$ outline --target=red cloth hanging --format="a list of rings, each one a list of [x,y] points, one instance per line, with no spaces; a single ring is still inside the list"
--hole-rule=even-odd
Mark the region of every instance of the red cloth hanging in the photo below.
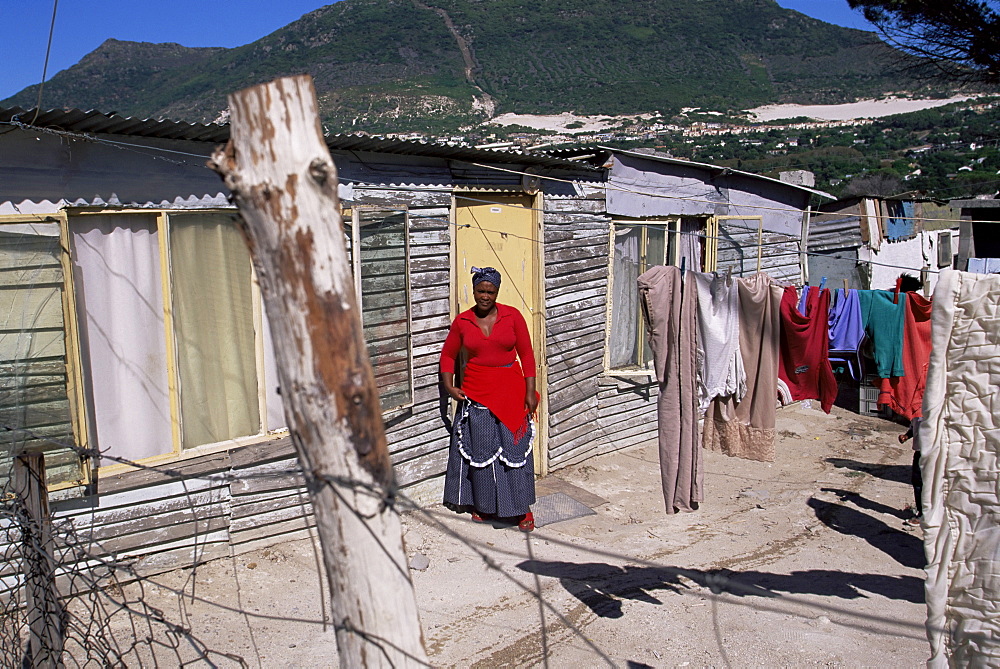
[[[816,287],[807,288],[806,314],[799,313],[797,306],[798,299],[795,287],[787,287],[784,292],[781,302],[782,329],[779,362],[779,376],[787,385],[794,400],[817,399],[825,412],[829,413],[837,395],[838,387],[829,359],[828,321],[829,317],[830,291]]]
[[[922,415],[922,402],[925,388],[931,348],[931,321],[932,301],[914,292],[906,293],[906,307],[904,319],[902,360],[905,376],[880,379],[878,403],[887,405],[896,413],[911,420]]]

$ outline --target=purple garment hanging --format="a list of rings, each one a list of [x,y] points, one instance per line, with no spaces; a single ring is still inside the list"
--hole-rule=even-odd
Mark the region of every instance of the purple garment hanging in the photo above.
[[[858,291],[839,289],[833,292],[836,299],[829,309],[830,361],[845,363],[852,378],[860,381],[863,375],[861,358],[859,351],[865,332]]]
[[[837,289],[835,303],[831,306],[829,316],[829,327],[830,347],[831,351],[857,351],[864,335],[864,326],[858,292],[854,290]]]
[[[801,288],[801,295],[799,299],[797,309],[800,315],[805,316],[807,309],[807,303],[809,292],[812,286],[806,285]]]

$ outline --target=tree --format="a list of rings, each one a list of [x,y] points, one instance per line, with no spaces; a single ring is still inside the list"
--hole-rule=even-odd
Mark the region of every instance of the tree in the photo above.
[[[887,41],[903,51],[932,63],[949,78],[972,83],[1000,84],[1000,0],[847,0],[850,7],[861,11],[865,18],[873,24]]]
[[[846,197],[856,196],[873,197],[888,197],[901,191],[902,183],[896,174],[886,171],[880,171],[854,178],[843,188],[842,195]]]

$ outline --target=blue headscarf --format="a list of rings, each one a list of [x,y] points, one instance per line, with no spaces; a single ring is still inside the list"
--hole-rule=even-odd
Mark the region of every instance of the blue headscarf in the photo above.
[[[499,289],[501,282],[501,275],[499,271],[491,267],[482,268],[472,267],[471,270],[473,274],[472,285],[475,286],[481,282],[486,281],[492,284],[498,289]]]

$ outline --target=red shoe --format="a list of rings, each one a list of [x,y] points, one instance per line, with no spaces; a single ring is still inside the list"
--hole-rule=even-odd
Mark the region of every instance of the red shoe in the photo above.
[[[529,532],[535,530],[535,524],[534,520],[533,513],[529,511],[520,521],[518,524],[518,529],[524,532]]]
[[[489,522],[490,514],[480,514],[478,511],[474,510],[471,513],[471,521],[478,523],[484,523]]]

